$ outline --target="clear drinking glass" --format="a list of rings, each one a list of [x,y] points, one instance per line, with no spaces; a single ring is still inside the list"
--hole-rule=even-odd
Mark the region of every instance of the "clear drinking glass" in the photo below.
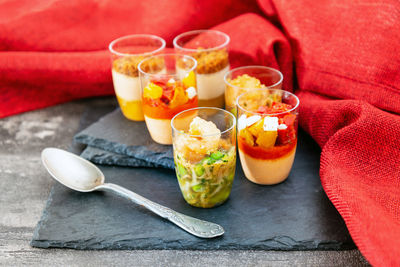
[[[145,58],[155,54],[161,51],[165,48],[165,41],[158,36],[146,34],[135,34],[133,35],[124,36],[112,41],[109,45],[109,50],[111,54],[112,66],[112,73],[113,83],[117,99],[122,112],[127,119],[138,121],[142,121],[144,120],[141,102],[141,95],[140,84],[138,74],[138,63]]]
[[[182,194],[187,203],[193,206],[204,208],[210,208],[224,203],[229,197],[235,173],[236,159],[236,119],[231,113],[219,108],[203,107],[199,107],[181,112],[174,117],[171,122],[173,133],[173,145],[175,168],[177,177]],[[185,118],[192,118],[189,120]]]
[[[225,109],[235,114],[236,116],[236,100],[239,95],[252,89],[266,88],[277,89],[281,89],[282,86],[283,76],[281,72],[273,68],[262,66],[246,66],[233,69],[227,73],[224,78],[226,88],[225,91]]]
[[[268,185],[280,183],[288,177],[294,160],[297,145],[298,127],[298,114],[299,100],[296,95],[286,91],[278,89],[255,89],[242,94],[237,98],[238,122],[238,149],[241,162],[246,178],[255,183]]]
[[[195,59],[189,56],[174,54],[160,54],[144,59],[139,65],[139,70],[140,82],[142,90],[142,104],[145,121],[149,132],[154,141],[161,144],[172,144],[171,118],[181,111],[198,106],[198,102],[196,76],[196,71],[197,63]]]
[[[197,78],[199,97],[199,106],[217,107],[224,108],[224,94],[225,88],[223,80],[225,75],[229,70],[229,63],[228,46],[231,38],[226,34],[222,32],[214,30],[196,30],[183,33],[174,38],[173,42],[176,53],[189,55],[196,59],[198,63],[197,72]]]

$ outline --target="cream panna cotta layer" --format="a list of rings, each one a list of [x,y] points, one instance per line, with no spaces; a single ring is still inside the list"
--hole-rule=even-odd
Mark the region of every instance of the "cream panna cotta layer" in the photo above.
[[[140,81],[139,77],[134,77],[123,74],[118,72],[113,69],[112,72],[113,83],[115,92],[117,96],[126,101],[140,101],[141,99],[141,92]]]
[[[147,128],[153,140],[158,143],[167,145],[172,143],[172,134],[171,119],[162,119],[152,118],[145,115],[145,120]],[[174,121],[175,125],[178,129],[182,128],[186,125],[189,125],[192,120],[197,116],[198,112],[196,111],[187,116],[175,119]]]
[[[212,99],[219,97],[225,93],[224,75],[229,71],[229,64],[223,69],[215,73],[201,74],[197,74],[196,77],[197,82],[198,96],[199,100],[203,100]],[[179,78],[182,79],[187,75],[187,71],[177,67],[177,73]]]
[[[239,154],[242,167],[246,177],[251,181],[258,184],[269,185],[276,184],[281,182],[285,180],[288,176],[292,167],[295,157],[296,147],[290,152],[285,156],[275,159],[257,159],[250,156],[245,153],[239,149]]]
[[[145,115],[145,119],[146,125],[151,136],[154,141],[158,143],[168,145],[168,144],[172,144],[172,136],[171,119],[161,119],[151,118]]]
[[[141,101],[141,87],[140,80],[139,76],[135,77],[129,76],[116,71],[112,68],[112,75],[114,88],[117,96],[126,101]],[[157,73],[161,74],[165,74],[166,73],[166,69],[164,69]]]

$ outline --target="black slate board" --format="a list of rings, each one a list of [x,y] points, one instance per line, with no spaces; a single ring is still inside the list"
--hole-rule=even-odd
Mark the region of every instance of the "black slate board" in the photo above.
[[[166,165],[162,165],[155,163],[152,161],[139,159],[135,157],[130,156],[107,151],[102,149],[90,146],[87,146],[80,155],[82,157],[94,163],[98,164],[115,166],[136,167],[153,167],[155,168],[160,167],[173,169],[173,164],[169,163]]]
[[[167,221],[136,205],[109,193],[98,192],[92,193],[81,193],[75,192],[57,183],[52,189],[46,207],[38,224],[31,242],[32,246],[46,248],[51,247],[85,249],[200,249],[204,250],[219,249],[305,250],[346,249],[355,248],[343,221],[326,196],[321,186],[318,174],[320,150],[316,143],[300,130],[298,150],[292,172],[287,181],[276,186],[261,186],[251,183],[244,177],[239,161],[230,199],[222,206],[212,209],[201,209],[192,207],[186,204],[180,192],[174,171],[166,169],[100,166],[106,177],[106,181],[119,184],[152,200],[186,214],[221,224],[227,230],[223,237],[210,240],[200,239],[189,234]]]
[[[128,120],[123,116],[119,108],[105,116],[74,136],[74,141],[88,145],[88,147],[83,151],[82,156],[87,159],[95,163],[109,165],[114,165],[136,167],[140,166],[147,167],[162,167],[174,169],[172,147],[155,143],[151,138],[144,122],[136,122]]]

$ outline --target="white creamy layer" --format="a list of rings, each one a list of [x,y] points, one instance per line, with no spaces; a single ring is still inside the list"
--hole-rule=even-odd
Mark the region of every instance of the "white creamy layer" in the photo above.
[[[285,180],[288,176],[290,172],[295,156],[296,147],[289,154],[284,156],[284,157],[272,160],[264,159],[259,159],[253,158],[243,152],[239,149],[239,154],[242,167],[244,171],[246,177],[251,181],[258,184],[270,185],[279,183]]]
[[[145,119],[146,125],[151,136],[154,141],[161,144],[172,144],[172,134],[171,119],[159,119],[151,118],[145,115]],[[175,119],[174,127],[178,129],[188,129],[191,122],[198,114],[198,111],[194,111],[196,112],[191,113],[184,117],[180,117],[179,119]]]
[[[140,101],[141,99],[141,92],[140,81],[139,77],[132,77],[118,72],[113,69],[112,72],[113,83],[116,94],[119,97],[126,101]]]
[[[197,81],[198,97],[199,99],[204,100],[216,98],[224,94],[225,91],[224,76],[229,70],[229,65],[223,69],[219,71],[214,73],[204,74],[197,74],[196,77]],[[177,68],[177,72],[179,79],[183,79],[187,72],[183,69]]]
[[[157,119],[151,118],[147,116],[144,116],[145,118],[146,125],[151,136],[154,141],[161,144],[172,144],[172,135],[171,120],[169,119]]]

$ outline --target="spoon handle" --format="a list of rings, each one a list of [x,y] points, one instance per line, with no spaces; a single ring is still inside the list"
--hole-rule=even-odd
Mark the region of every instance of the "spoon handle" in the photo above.
[[[135,203],[141,205],[145,207],[156,214],[170,221],[186,231],[196,236],[203,238],[211,238],[219,236],[224,234],[224,229],[220,225],[206,221],[198,219],[182,214],[171,209],[156,203],[145,198],[121,186],[114,184],[110,183],[106,183],[97,187],[96,189],[101,190],[109,190],[114,192],[121,196],[125,197],[129,199]]]

